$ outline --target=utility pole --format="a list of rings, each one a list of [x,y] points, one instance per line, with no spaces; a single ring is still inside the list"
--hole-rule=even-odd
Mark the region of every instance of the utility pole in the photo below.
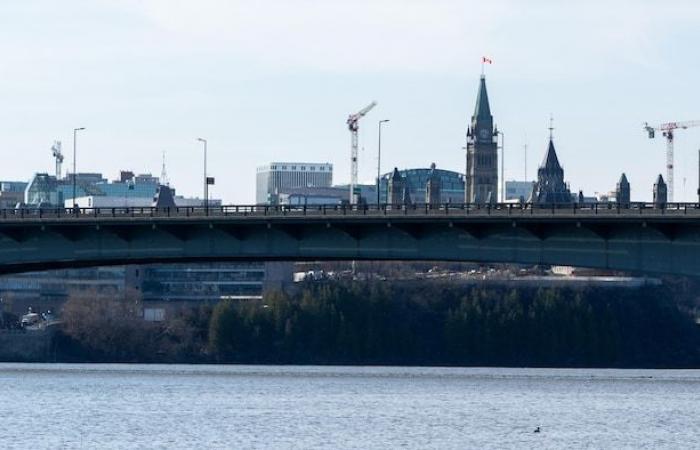
[[[465,180],[464,199],[464,204],[470,203],[469,177],[470,164],[469,163],[469,148],[468,143],[469,135],[467,134],[465,145],[461,148],[465,151],[465,177],[464,182]]]
[[[380,203],[380,186],[381,168],[380,163],[381,165],[381,138],[382,124],[386,123],[390,121],[389,119],[385,119],[378,122],[378,147],[377,170],[377,205],[381,204]]]
[[[73,196],[72,194],[73,200],[73,206],[76,211],[78,207],[76,199],[77,185],[76,160],[77,160],[76,156],[77,142],[76,144],[77,136],[77,132],[85,130],[86,129],[83,127],[73,129]]]

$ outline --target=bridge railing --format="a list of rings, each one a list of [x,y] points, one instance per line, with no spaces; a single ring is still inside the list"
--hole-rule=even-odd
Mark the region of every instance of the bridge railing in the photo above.
[[[507,203],[483,204],[450,203],[440,204],[385,204],[351,205],[347,204],[333,205],[238,205],[159,208],[155,207],[66,208],[20,208],[0,210],[0,220],[35,219],[60,219],[173,217],[180,218],[225,217],[272,217],[365,216],[400,216],[404,215],[419,216],[524,216],[592,215],[597,216],[630,215],[700,215],[700,203],[668,203],[662,206],[644,202],[634,202],[629,204],[607,203],[558,204]]]

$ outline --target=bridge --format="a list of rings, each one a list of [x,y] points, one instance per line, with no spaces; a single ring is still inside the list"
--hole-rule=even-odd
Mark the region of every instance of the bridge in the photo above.
[[[659,208],[650,203],[634,203],[627,205],[611,204],[567,205],[498,204],[485,206],[465,204],[423,205],[243,206],[164,208],[0,209],[0,273],[107,265],[182,262],[291,260],[300,261],[340,260],[425,260],[566,265],[657,274],[700,275],[700,204],[676,203]]]

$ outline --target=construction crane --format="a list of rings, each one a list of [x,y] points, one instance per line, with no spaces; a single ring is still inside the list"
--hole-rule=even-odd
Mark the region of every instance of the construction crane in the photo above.
[[[663,124],[652,126],[645,122],[644,128],[647,132],[650,139],[655,138],[655,133],[660,130],[666,139],[667,146],[666,157],[667,179],[668,201],[673,203],[674,181],[674,137],[676,129],[685,129],[700,126],[700,121],[675,122],[663,123]]]
[[[358,112],[349,116],[347,120],[348,129],[351,133],[351,170],[350,191],[349,198],[350,204],[356,204],[357,200],[355,193],[355,188],[358,183],[358,140],[359,120],[367,114],[372,109],[378,104],[374,101]]]
[[[62,174],[62,164],[64,160],[64,157],[62,153],[61,141],[54,141],[54,142],[51,148],[53,156],[55,160],[55,165],[56,179],[60,181]]]

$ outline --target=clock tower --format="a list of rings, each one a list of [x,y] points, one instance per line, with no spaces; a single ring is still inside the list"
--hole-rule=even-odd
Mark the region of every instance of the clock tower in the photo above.
[[[493,116],[491,115],[484,75],[481,75],[480,84],[474,113],[467,131],[466,166],[465,193],[465,203],[476,203],[481,204],[497,202],[498,186],[498,173],[497,132],[493,124]]]

